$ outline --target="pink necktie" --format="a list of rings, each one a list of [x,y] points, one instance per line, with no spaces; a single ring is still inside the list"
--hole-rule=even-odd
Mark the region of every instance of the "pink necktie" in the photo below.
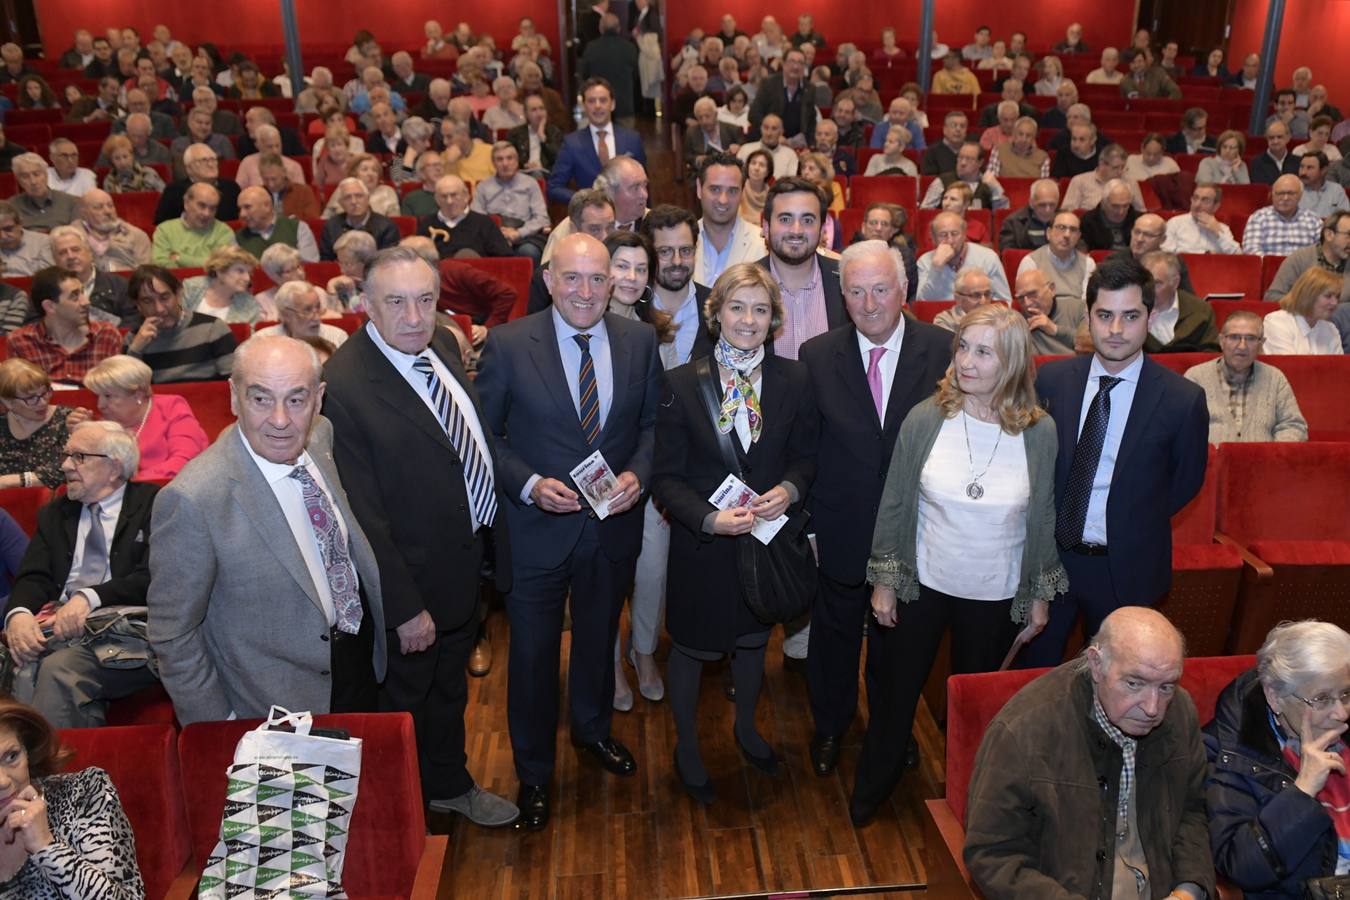
[[[886,347],[876,347],[869,349],[870,357],[866,376],[877,413],[879,422],[882,418],[883,412],[882,378],[880,368],[880,362],[886,351]]]

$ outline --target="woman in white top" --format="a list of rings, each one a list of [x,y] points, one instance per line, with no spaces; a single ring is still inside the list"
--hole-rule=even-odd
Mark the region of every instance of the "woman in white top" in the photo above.
[[[1124,172],[1125,177],[1137,182],[1145,181],[1157,175],[1174,174],[1181,170],[1175,160],[1165,155],[1165,141],[1161,134],[1151,133],[1146,136],[1141,145],[1141,153],[1128,155]]]
[[[1335,162],[1341,159],[1342,155],[1336,145],[1329,141],[1334,122],[1329,116],[1320,115],[1313,118],[1309,126],[1309,140],[1290,151],[1295,155],[1300,157],[1306,153],[1319,152],[1323,153],[1329,162]]]
[[[749,128],[748,109],[749,103],[746,89],[741,84],[731,88],[726,97],[726,105],[718,107],[717,112],[718,121],[734,125],[747,132]]]
[[[907,129],[899,127],[888,128],[883,144],[883,152],[872,156],[869,160],[864,176],[882,175],[891,170],[900,170],[899,174],[917,177],[919,173],[913,161],[904,156],[904,150],[910,135]]]
[[[1050,54],[1041,60],[1040,65],[1042,74],[1040,79],[1034,83],[1033,90],[1034,94],[1040,96],[1056,96],[1060,84],[1063,79],[1063,67],[1059,57]]]
[[[1293,355],[1339,355],[1344,353],[1340,332],[1330,319],[1338,304],[1342,290],[1342,277],[1336,273],[1314,266],[1303,273],[1280,301],[1280,310],[1268,314],[1264,320],[1265,341],[1264,352],[1268,354]]]
[[[872,585],[873,644],[880,660],[875,676],[878,696],[868,696],[871,714],[849,810],[855,825],[867,820],[888,797],[899,778],[916,705],[946,628],[950,625],[953,674],[996,670],[1016,640],[1031,639],[1048,622],[1050,601],[1069,584],[1054,541],[1054,474],[1057,445],[1055,423],[1036,402],[1031,334],[1021,313],[995,303],[968,312],[956,328],[954,357],[934,397],[911,410],[902,423],[881,499],[867,572]]]
[[[1250,176],[1243,155],[1245,151],[1245,136],[1238,130],[1227,130],[1220,135],[1217,142],[1218,152],[1216,156],[1207,156],[1199,162],[1195,183],[1236,184],[1250,184]]]

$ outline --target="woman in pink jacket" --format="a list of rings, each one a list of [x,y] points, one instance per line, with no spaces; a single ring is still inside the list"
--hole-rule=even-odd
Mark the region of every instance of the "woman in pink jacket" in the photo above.
[[[114,355],[91,369],[84,379],[84,386],[98,397],[98,410],[105,419],[116,422],[136,436],[140,452],[140,465],[134,480],[163,480],[173,478],[187,462],[207,447],[210,442],[186,399],[179,395],[167,393],[154,394],[151,390],[151,369],[144,362],[126,355]]]

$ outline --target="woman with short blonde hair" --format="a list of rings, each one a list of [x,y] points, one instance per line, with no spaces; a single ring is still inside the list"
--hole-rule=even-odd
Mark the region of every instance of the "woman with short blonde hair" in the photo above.
[[[138,480],[171,480],[188,461],[205,449],[210,442],[186,399],[180,395],[169,393],[155,395],[152,390],[152,369],[141,360],[127,355],[115,355],[103,361],[88,372],[84,379],[84,386],[96,395],[98,410],[105,420],[117,423],[135,438],[140,452],[140,466],[134,477]]]
[[[242,323],[255,324],[261,317],[261,309],[250,291],[252,272],[259,262],[253,255],[233,244],[215,249],[208,257],[204,265],[205,275],[187,278],[182,285],[182,300],[184,308],[220,319],[228,323]]]
[[[61,464],[68,435],[67,417],[74,411],[70,408],[51,404],[53,392],[50,378],[44,370],[28,360],[15,357],[0,362],[0,407],[5,413],[4,426],[0,428],[0,488],[40,486],[55,488],[65,482]]]
[[[101,155],[110,167],[110,172],[104,177],[102,188],[109,193],[140,192],[147,191],[163,191],[165,184],[158,172],[141,164],[136,160],[131,140],[124,134],[108,136],[102,147]]]
[[[1314,265],[1300,275],[1290,290],[1279,302],[1281,308],[1266,315],[1264,321],[1265,339],[1264,352],[1268,354],[1341,355],[1344,351],[1339,331],[1330,318],[1338,305],[1343,289],[1342,276]]]

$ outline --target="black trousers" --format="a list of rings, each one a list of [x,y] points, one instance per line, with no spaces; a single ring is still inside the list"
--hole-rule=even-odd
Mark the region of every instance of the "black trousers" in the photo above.
[[[818,591],[811,615],[807,670],[810,703],[817,735],[839,737],[848,729],[856,713],[858,702],[858,671],[865,625],[870,616],[872,586],[865,581],[851,585],[835,581],[821,573]],[[869,653],[866,677],[869,698],[876,696],[874,659]]]
[[[877,625],[869,630],[869,657],[875,657],[877,691],[869,694],[870,715],[852,797],[873,806],[881,803],[892,793],[903,771],[905,749],[911,733],[917,703],[932,666],[945,628],[952,626],[951,667],[953,675],[996,670],[1020,629],[1009,619],[1012,600],[983,601],[958,598],[921,586],[918,599],[898,606],[897,625],[888,628]]]
[[[572,738],[585,744],[610,737],[614,683],[613,647],[618,628],[623,598],[633,579],[637,557],[617,561],[608,558],[601,545],[597,520],[588,520],[573,551],[555,568],[532,567],[516,557],[513,563],[513,587],[506,602],[511,632],[508,669],[508,721],[515,766],[522,785],[547,784],[553,772],[559,713],[559,673],[564,605],[571,590],[571,642],[568,683]]]
[[[1058,666],[1062,660],[1070,632],[1080,613],[1084,616],[1084,636],[1090,640],[1106,616],[1122,605],[1151,605],[1157,600],[1135,599],[1127,604],[1118,597],[1110,573],[1109,556],[1088,556],[1062,551],[1060,556],[1069,577],[1070,589],[1050,603],[1050,617],[1044,630],[1020,652],[1018,659],[1019,667],[1033,668]]]
[[[330,711],[335,713],[373,712],[379,708],[378,687],[373,667],[374,628],[365,592],[361,589],[362,622],[357,634],[351,635],[332,629],[329,634],[332,681],[330,696]]]

